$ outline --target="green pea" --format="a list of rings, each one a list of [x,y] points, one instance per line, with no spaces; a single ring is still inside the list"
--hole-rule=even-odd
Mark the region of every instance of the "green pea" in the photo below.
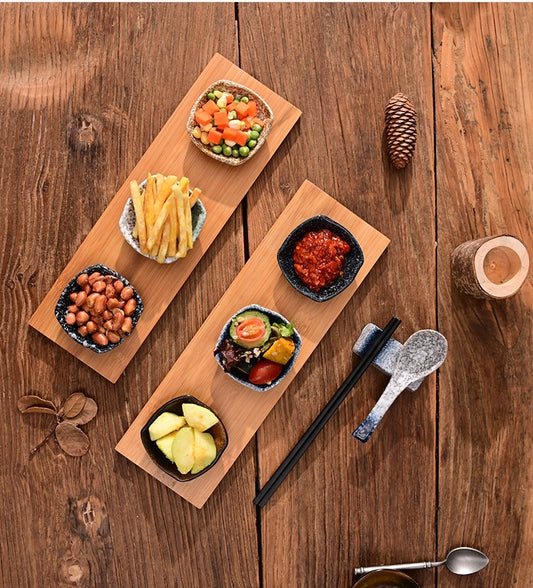
[[[216,145],[212,146],[212,151],[216,154],[220,154],[222,151],[222,146],[220,145]]]
[[[244,157],[248,156],[250,151],[249,147],[245,146],[241,146],[243,147],[240,147],[238,151],[239,151],[240,156]]]
[[[232,156],[238,158],[240,156],[239,151],[239,149],[235,148],[233,149],[232,150]]]
[[[241,100],[243,103],[247,103],[249,102],[249,98],[246,96],[242,96]]]
[[[215,94],[211,92],[207,94],[208,99],[215,100],[216,98]]]
[[[260,134],[263,128],[262,126],[256,123],[254,123],[251,128],[253,129],[251,130],[258,132]]]
[[[252,139],[257,140],[259,137],[259,132],[254,130],[251,130],[249,133],[249,138]]]
[[[228,157],[232,155],[232,149],[230,146],[226,145],[225,145],[222,150],[223,154]]]
[[[253,139],[250,139],[247,143],[249,149],[253,149],[257,144],[257,141]]]

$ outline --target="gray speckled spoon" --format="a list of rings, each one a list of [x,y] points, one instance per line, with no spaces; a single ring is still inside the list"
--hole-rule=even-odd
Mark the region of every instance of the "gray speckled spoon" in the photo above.
[[[370,437],[388,409],[399,395],[403,391],[413,382],[425,377],[437,369],[443,362],[447,353],[447,342],[445,337],[437,331],[427,329],[415,332],[404,344],[398,356],[396,364],[390,380],[382,395],[361,425],[353,433],[353,437],[365,443]]]

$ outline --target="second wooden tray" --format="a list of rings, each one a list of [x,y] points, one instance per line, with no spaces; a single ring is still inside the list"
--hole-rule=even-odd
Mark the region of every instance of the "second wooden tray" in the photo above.
[[[118,451],[197,507],[201,508],[279,399],[388,245],[389,239],[310,182],[305,181],[228,289],[117,445]],[[267,392],[256,392],[236,382],[225,374],[218,365],[213,355],[218,336],[229,317],[241,308],[255,303],[278,312],[294,323],[302,338],[302,346],[293,368],[282,382]],[[140,431],[153,413],[168,400],[184,394],[191,394],[214,409],[225,425],[228,433],[229,443],[219,462],[210,470],[193,481],[179,482],[165,473],[150,459],[141,442]],[[315,302],[296,292],[283,276],[277,263],[276,253],[287,235],[304,220],[319,214],[326,215],[346,227],[355,237],[363,249],[365,261],[354,282],[338,296],[324,303]]]
[[[129,176],[30,319],[30,325],[71,353],[113,383],[117,380],[206,251],[300,116],[302,112],[222,56],[216,53]],[[129,195],[130,180],[143,181],[150,172],[190,177],[191,186],[203,188],[202,200],[207,210],[207,218],[196,244],[186,257],[172,264],[162,266],[136,253],[125,241],[119,229],[118,222]],[[136,288],[144,302],[145,310],[135,330],[119,347],[107,353],[97,354],[73,341],[62,329],[54,315],[55,306],[62,291],[70,279],[83,269],[94,264],[104,264],[126,277]],[[186,123],[192,107],[199,95],[211,84],[222,78],[233,80],[252,89],[266,101],[274,112],[274,123],[265,143],[252,160],[236,168],[214,160],[199,151],[189,138],[186,131]]]

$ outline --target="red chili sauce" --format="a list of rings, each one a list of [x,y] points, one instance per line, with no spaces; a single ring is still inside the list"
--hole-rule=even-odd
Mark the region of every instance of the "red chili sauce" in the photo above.
[[[350,246],[338,236],[327,228],[316,231],[310,231],[298,242],[294,250],[293,257],[295,271],[299,278],[312,290],[317,292],[331,284],[336,279],[342,275],[345,264],[345,256],[350,250]]]

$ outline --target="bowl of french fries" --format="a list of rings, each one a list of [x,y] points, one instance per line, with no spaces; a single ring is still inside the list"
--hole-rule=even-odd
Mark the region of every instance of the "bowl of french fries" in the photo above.
[[[173,175],[149,174],[147,179],[140,183],[134,180],[130,182],[131,195],[124,208],[119,223],[120,229],[127,243],[140,254],[161,264],[172,263],[185,257],[198,237],[206,218],[206,210],[200,199],[201,189],[197,188],[191,189],[189,185],[189,179],[185,177],[179,178]]]

